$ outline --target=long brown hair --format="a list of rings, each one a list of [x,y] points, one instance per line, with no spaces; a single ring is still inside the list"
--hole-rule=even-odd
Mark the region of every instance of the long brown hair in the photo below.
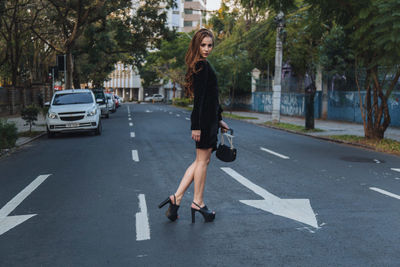
[[[187,70],[185,77],[186,83],[186,88],[189,96],[192,97],[193,95],[193,75],[202,69],[196,69],[196,63],[201,60],[200,47],[201,43],[205,37],[211,37],[213,46],[214,46],[214,34],[209,30],[204,28],[197,31],[193,37],[189,45],[186,55],[185,59]]]

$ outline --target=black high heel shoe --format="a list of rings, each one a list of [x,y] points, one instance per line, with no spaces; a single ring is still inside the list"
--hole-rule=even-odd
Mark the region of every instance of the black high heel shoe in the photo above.
[[[166,211],[166,215],[169,220],[174,221],[179,218],[177,212],[180,206],[178,205],[176,205],[176,197],[177,196],[173,195],[174,199],[174,203],[173,204],[169,196],[167,199],[160,203],[158,207],[161,208],[167,204],[168,203],[170,204],[168,210]]]
[[[196,211],[201,213],[203,215],[205,222],[212,222],[215,218],[215,212],[208,209],[207,206],[201,207],[196,203],[194,201],[193,204],[197,206],[199,209],[199,210],[192,207],[191,206],[192,223],[195,223],[195,213]]]

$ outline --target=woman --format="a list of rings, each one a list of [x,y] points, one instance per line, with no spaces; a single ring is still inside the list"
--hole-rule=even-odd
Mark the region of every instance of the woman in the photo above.
[[[188,88],[194,95],[194,105],[191,117],[191,122],[192,138],[196,144],[196,159],[187,169],[175,194],[170,196],[159,205],[160,209],[169,202],[170,206],[165,215],[173,222],[178,218],[177,210],[178,211],[182,197],[187,189],[194,180],[194,197],[191,205],[192,223],[195,223],[195,213],[198,212],[202,214],[206,222],[212,222],[215,218],[215,212],[208,209],[203,200],[203,196],[206,178],[207,169],[210,159],[211,154],[217,147],[217,142],[218,128],[225,132],[230,128],[222,119],[221,114],[222,110],[219,104],[217,80],[216,75],[206,59],[211,52],[214,46],[214,38],[212,32],[206,29],[200,29],[193,37],[190,43],[185,59],[187,67],[186,79]]]

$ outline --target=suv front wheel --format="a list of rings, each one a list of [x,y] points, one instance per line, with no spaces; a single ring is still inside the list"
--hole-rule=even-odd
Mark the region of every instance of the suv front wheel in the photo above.
[[[100,119],[99,122],[98,126],[95,131],[95,135],[101,135],[102,131],[102,124]]]

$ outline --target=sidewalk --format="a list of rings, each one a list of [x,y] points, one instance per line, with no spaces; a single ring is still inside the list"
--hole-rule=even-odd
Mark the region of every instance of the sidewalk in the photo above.
[[[17,127],[18,133],[29,131],[29,125],[24,125],[26,124],[24,120],[19,116],[13,116],[9,117],[0,117],[0,119],[6,119],[8,123],[12,122],[15,123],[16,127]],[[44,135],[46,131],[46,127],[45,118],[42,114],[38,114],[38,119],[32,127],[32,131],[42,131]],[[32,137],[19,137],[16,142],[16,146],[20,146],[25,144],[43,135],[38,135],[40,136]]]
[[[351,123],[347,122],[324,120],[315,120],[315,127],[324,131],[320,132],[304,133],[307,135],[318,136],[322,137],[330,135],[349,135],[364,136],[364,129],[362,124]],[[252,112],[232,112],[232,114],[248,117],[255,117],[259,119],[255,120],[256,119],[243,120],[245,121],[258,124],[262,124],[268,121],[272,121],[272,117],[271,114]],[[280,115],[280,122],[303,126],[305,125],[305,119],[296,117],[284,116]],[[385,132],[385,138],[392,139],[400,142],[400,128],[389,127]]]

